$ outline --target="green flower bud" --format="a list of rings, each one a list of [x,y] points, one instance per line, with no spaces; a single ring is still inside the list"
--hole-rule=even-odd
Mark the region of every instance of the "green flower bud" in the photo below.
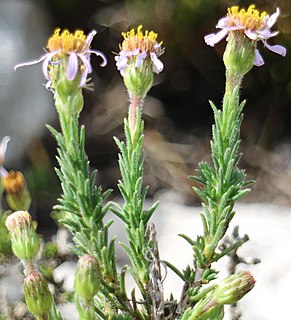
[[[223,60],[226,67],[227,72],[228,72],[232,75],[243,76],[249,72],[252,68],[254,64],[256,45],[256,41],[251,40],[241,32],[229,32],[227,45],[223,56]]]
[[[30,194],[27,188],[25,179],[22,173],[18,171],[9,171],[9,172],[3,179],[3,185],[6,192],[6,199],[9,205],[12,210],[28,210],[31,203],[31,199]]]
[[[26,211],[17,211],[7,217],[5,224],[10,233],[11,237],[12,250],[16,256],[20,259],[27,260],[31,260],[35,258],[39,251],[40,247],[40,242],[33,225],[30,214]]]
[[[100,275],[99,266],[97,260],[93,256],[87,255],[83,255],[79,260],[75,276],[74,286],[76,293],[87,301],[92,300],[95,295],[98,291],[100,286]]]
[[[25,301],[28,309],[34,316],[39,317],[43,317],[47,315],[51,307],[53,302],[53,298],[47,283],[40,273],[35,270],[27,275],[24,279],[24,291]]]
[[[217,286],[213,293],[213,299],[219,304],[234,304],[239,300],[254,287],[255,283],[255,279],[253,277],[250,272],[244,271],[239,273],[238,273],[228,277],[220,282]]]

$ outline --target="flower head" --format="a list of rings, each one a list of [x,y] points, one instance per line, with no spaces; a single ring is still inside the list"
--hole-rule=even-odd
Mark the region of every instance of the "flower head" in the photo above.
[[[96,33],[95,29],[86,36],[82,30],[77,30],[73,33],[71,33],[66,29],[61,32],[61,28],[57,28],[51,38],[49,39],[46,47],[48,50],[45,54],[38,59],[33,61],[18,64],[13,68],[15,70],[20,67],[33,65],[41,62],[43,63],[42,67],[44,76],[48,81],[52,81],[54,78],[54,67],[58,67],[60,65],[64,66],[66,70],[65,70],[67,79],[73,81],[77,76],[79,71],[81,72],[79,86],[82,87],[86,84],[87,77],[92,71],[92,67],[90,61],[90,55],[94,54],[101,57],[103,61],[102,60],[101,66],[105,66],[107,62],[106,58],[102,52],[90,49],[91,42]]]
[[[238,273],[230,276],[222,280],[214,291],[213,294],[213,299],[219,304],[234,304],[239,300],[254,287],[256,281],[250,272],[246,271],[242,271]]]
[[[33,223],[30,214],[26,211],[17,211],[7,217],[5,224],[9,232],[10,232],[11,238],[12,249],[15,255],[20,259],[26,260],[30,260],[34,259],[37,255],[40,248],[40,244],[39,239],[35,231]]]
[[[35,270],[25,276],[24,281],[24,291],[25,301],[29,311],[38,318],[43,319],[48,313],[51,307],[53,302],[53,298],[47,283],[43,277],[38,271]]]
[[[99,266],[97,260],[92,256],[88,255],[84,255],[79,259],[75,277],[74,286],[76,293],[86,300],[92,300],[98,291],[100,286],[100,275]]]
[[[119,70],[122,76],[123,76],[126,68],[130,63],[134,64],[136,68],[140,69],[144,63],[148,62],[153,72],[159,74],[163,69],[163,63],[157,58],[164,52],[161,46],[162,42],[158,44],[157,39],[158,34],[152,31],[148,31],[142,32],[142,24],[137,28],[137,32],[133,29],[127,32],[123,32],[122,35],[124,39],[120,47],[121,51],[120,51],[118,56],[115,57],[117,69]]]
[[[266,40],[275,36],[279,33],[278,31],[272,32],[270,28],[274,25],[278,18],[281,10],[277,8],[275,13],[270,16],[265,12],[260,13],[259,11],[255,9],[255,5],[250,5],[247,10],[243,9],[239,10],[239,6],[234,6],[228,9],[227,15],[218,21],[217,28],[222,29],[218,33],[206,35],[204,38],[206,43],[212,47],[228,35],[234,35],[238,41],[242,40],[246,37],[256,45],[256,41],[262,41],[264,45],[271,51],[284,56],[286,55],[286,48],[279,45],[269,45]],[[257,66],[263,65],[264,61],[258,50],[254,47],[255,52],[253,64]]]
[[[29,207],[31,203],[31,197],[26,184],[26,181],[23,175],[20,171],[15,171],[11,170],[3,177],[2,178],[3,186],[6,193],[6,199],[9,205],[12,210],[27,210]]]
[[[32,220],[30,214],[26,211],[17,211],[7,217],[5,225],[10,232],[14,232],[16,230],[23,230],[29,228],[29,229],[33,228],[32,224]]]
[[[20,171],[11,171],[13,170],[9,171],[5,178],[3,180],[4,187],[5,191],[11,194],[17,194],[22,193],[26,185],[26,183],[25,179],[23,175]]]

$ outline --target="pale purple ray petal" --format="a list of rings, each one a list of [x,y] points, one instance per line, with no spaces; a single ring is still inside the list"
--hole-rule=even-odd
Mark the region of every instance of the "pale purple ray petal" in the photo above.
[[[140,50],[141,49],[137,48],[133,50],[128,52],[128,56],[134,56],[139,54]]]
[[[128,60],[127,55],[125,54],[120,54],[120,56],[117,56],[115,57],[117,69],[120,70],[125,68],[127,64]]]
[[[3,179],[4,178],[8,175],[8,171],[3,167],[0,167],[0,175]]]
[[[80,82],[79,87],[83,87],[86,83],[87,78],[88,74],[88,70],[86,69],[84,69],[83,73],[82,71]]]
[[[256,49],[255,52],[254,65],[260,67],[258,66],[262,66],[264,63],[264,61],[260,53],[259,54],[259,50]]]
[[[145,51],[137,55],[136,62],[136,66],[137,68],[141,68],[142,63],[144,59],[145,59],[147,55]]]
[[[274,46],[267,44],[267,42],[265,41],[263,42],[266,47],[271,51],[280,55],[285,56],[286,56],[287,51],[285,47],[278,45],[272,45]]]
[[[264,29],[266,30],[258,31],[257,32],[260,36],[261,39],[268,39],[275,36],[279,34],[279,31],[271,32],[270,30]]]
[[[51,80],[50,79],[48,72],[48,65],[51,61],[52,57],[58,52],[53,52],[49,54],[47,54],[47,56],[43,62],[42,66],[42,70],[44,75],[47,80]]]
[[[270,18],[269,14],[265,15],[267,16],[264,16],[263,20],[266,26],[267,26],[267,23]]]
[[[263,38],[260,35],[259,36],[257,31],[254,31],[247,29],[244,32],[244,33],[249,39],[253,40],[257,40]]]
[[[268,27],[270,28],[274,25],[278,18],[280,14],[280,10],[281,9],[277,8],[275,13],[271,15],[269,19],[267,21],[267,23],[266,21]]]
[[[93,72],[92,71],[92,69],[90,61],[90,55],[88,55],[88,58],[86,55],[82,54],[78,54],[78,55],[82,61],[84,65],[88,72],[89,73]]]
[[[72,81],[73,80],[74,80],[77,74],[78,70],[78,57],[76,53],[75,52],[71,52],[73,53],[70,53],[68,65],[67,74],[68,80]]]
[[[217,24],[216,27],[217,28],[223,29],[227,27],[227,22],[231,19],[228,17],[224,17],[220,19]]]
[[[10,137],[8,136],[4,136],[1,141],[0,146],[0,165],[2,165],[4,161],[7,148],[7,146],[10,140]]]
[[[86,43],[90,46],[91,43],[94,37],[97,33],[97,32],[96,30],[92,30],[87,36],[86,41]]]
[[[88,50],[87,53],[91,53],[101,57],[103,61],[100,65],[102,67],[106,66],[107,62],[107,59],[105,55],[101,52],[97,50]]]
[[[228,34],[228,30],[226,29],[222,29],[222,30],[215,34],[210,34],[205,36],[204,39],[207,45],[212,46],[212,47],[220,41]]]
[[[39,59],[26,62],[22,63],[20,63],[14,66],[14,71],[20,67],[29,66],[40,63],[41,62],[47,58],[50,54],[46,53],[47,54],[42,55]]]
[[[151,60],[153,63],[153,72],[157,73],[157,74],[161,72],[162,71],[164,66],[163,67],[163,63],[159,60],[154,52],[150,52]]]
[[[226,27],[227,30],[230,31],[240,30],[245,29],[245,26],[239,25],[235,25],[237,26],[230,27]]]

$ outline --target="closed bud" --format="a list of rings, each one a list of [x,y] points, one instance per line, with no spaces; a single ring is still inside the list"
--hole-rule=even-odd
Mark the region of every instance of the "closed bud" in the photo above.
[[[17,211],[7,217],[5,224],[10,233],[11,237],[12,250],[16,256],[20,259],[27,260],[31,260],[35,258],[38,253],[40,248],[40,244],[39,239],[35,231],[30,214],[26,211]]]
[[[34,316],[42,318],[48,314],[53,302],[53,298],[47,283],[40,273],[35,270],[27,275],[24,279],[24,291],[25,301],[28,309]]]
[[[234,304],[239,300],[254,287],[255,283],[255,279],[253,277],[250,272],[244,271],[239,273],[238,273],[228,277],[220,282],[217,286],[213,293],[213,299],[219,304]]]
[[[100,275],[99,266],[97,260],[93,256],[87,255],[83,255],[79,260],[75,276],[74,287],[77,294],[87,301],[92,300],[98,291],[100,286]]]
[[[25,179],[22,173],[18,171],[9,171],[7,175],[3,178],[3,183],[4,189],[6,192],[6,198],[9,205],[12,210],[27,210],[29,207],[31,203],[31,199],[30,194],[27,188]]]

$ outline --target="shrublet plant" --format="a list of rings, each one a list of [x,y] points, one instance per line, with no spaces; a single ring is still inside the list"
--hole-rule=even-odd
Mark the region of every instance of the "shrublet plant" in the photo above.
[[[201,199],[203,210],[201,217],[205,233],[193,239],[187,235],[180,235],[193,247],[193,264],[180,271],[171,263],[160,259],[155,227],[150,221],[158,203],[153,204],[149,210],[144,208],[148,187],[143,187],[143,174],[144,152],[143,148],[144,126],[142,111],[144,100],[154,81],[154,74],[160,73],[164,66],[160,59],[164,49],[155,32],[142,31],[142,26],[122,34],[124,39],[120,47],[121,51],[115,57],[117,68],[120,72],[128,92],[130,103],[127,117],[124,121],[125,140],[114,138],[120,151],[118,159],[122,179],[117,183],[124,203],[105,202],[111,190],[104,191],[95,185],[96,172],[90,173],[88,160],[85,150],[85,127],[79,128],[79,115],[83,108],[82,90],[89,87],[87,75],[92,72],[90,54],[102,57],[101,67],[106,64],[106,59],[102,52],[90,48],[95,31],[85,36],[81,29],[72,33],[58,29],[48,41],[47,52],[37,60],[17,65],[16,68],[42,62],[44,76],[48,81],[47,86],[53,93],[61,127],[61,133],[49,127],[58,144],[58,167],[56,171],[62,185],[62,195],[54,209],[62,211],[62,223],[71,232],[75,245],[71,248],[79,258],[74,284],[76,305],[81,320],[107,319],[142,320],[153,319],[212,320],[223,319],[225,304],[234,304],[253,288],[255,280],[249,272],[236,273],[214,283],[218,272],[212,268],[212,263],[236,251],[248,238],[240,239],[219,250],[219,244],[224,236],[235,213],[234,208],[235,202],[242,198],[250,191],[249,186],[254,182],[245,180],[245,172],[237,167],[241,156],[239,151],[242,114],[245,102],[240,102],[239,92],[244,75],[250,71],[254,65],[263,65],[263,60],[257,49],[257,42],[262,41],[267,48],[284,56],[287,50],[279,45],[271,46],[265,41],[278,33],[270,30],[280,14],[279,9],[271,16],[257,11],[253,5],[246,10],[234,6],[229,9],[227,15],[218,22],[219,33],[205,36],[206,43],[213,46],[227,35],[227,46],[223,57],[226,69],[226,85],[222,108],[218,109],[211,101],[214,114],[213,137],[211,143],[212,164],[201,162],[195,176],[191,177],[198,185],[193,189]],[[13,253],[23,262],[25,275],[24,284],[25,298],[28,309],[38,319],[62,319],[46,282],[37,265],[37,257],[40,246],[30,215],[27,211],[17,211],[8,217],[6,224],[11,236]],[[130,266],[125,265],[119,270],[116,265],[115,248],[115,238],[109,239],[108,231],[113,221],[104,223],[103,218],[110,209],[123,221],[128,244],[120,243],[130,259]],[[171,268],[184,282],[180,299],[176,300],[171,296],[167,301],[163,287],[165,268]],[[13,175],[21,188],[13,193],[14,202],[10,201],[15,210],[28,210],[30,198],[21,174]],[[136,288],[129,294],[126,287],[126,275],[128,271],[136,282]],[[0,147],[6,152],[7,138]],[[2,178],[7,180],[7,172],[3,169]]]

